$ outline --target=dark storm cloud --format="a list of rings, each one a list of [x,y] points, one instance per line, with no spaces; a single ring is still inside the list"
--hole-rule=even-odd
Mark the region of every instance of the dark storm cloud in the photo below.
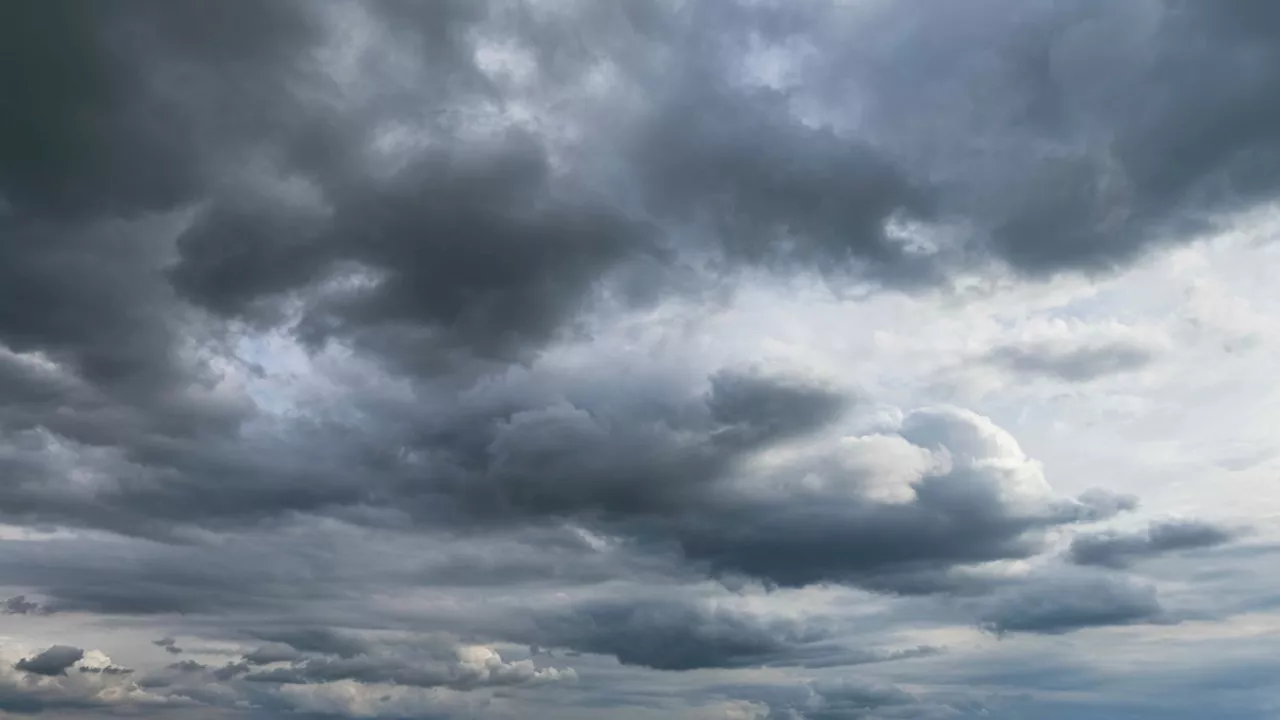
[[[44,353],[84,382],[43,383],[45,401],[72,405],[77,412],[57,423],[29,405],[10,422],[57,425],[60,432],[95,443],[116,443],[132,428],[158,435],[213,431],[236,416],[225,409],[204,407],[183,388],[203,380],[201,371],[178,357],[185,330],[162,271],[170,259],[167,247],[178,221],[165,216],[203,198],[224,171],[217,165],[255,144],[285,139],[277,121],[295,93],[284,77],[301,79],[309,73],[293,65],[321,39],[314,12],[289,0],[263,7],[196,0],[145,1],[122,6],[70,0],[2,11],[5,42],[17,55],[5,64],[0,133],[0,193],[7,211],[0,218],[0,303],[0,342],[13,351]],[[126,428],[111,427],[128,417]]]
[[[1186,520],[1168,520],[1154,523],[1144,531],[1131,533],[1109,532],[1077,535],[1072,541],[1068,551],[1068,557],[1074,564],[1124,568],[1136,561],[1179,551],[1213,547],[1225,544],[1237,539],[1238,533],[1229,528],[1202,521]]]
[[[840,11],[819,12],[831,29],[813,23],[796,34],[808,41],[818,38],[819,65],[802,63],[794,94],[857,116],[857,132],[902,161],[910,173],[929,178],[939,217],[954,219],[964,227],[969,252],[993,257],[1033,276],[1063,270],[1117,267],[1157,246],[1182,241],[1223,214],[1264,199],[1276,189],[1275,85],[1276,17],[1252,3],[1198,5],[1170,2],[1111,4],[1081,1],[1023,3],[1003,0],[939,8],[923,1],[879,5],[852,22]],[[847,42],[851,32],[862,42]]]
[[[5,357],[3,384],[17,400],[0,418],[4,426],[31,432],[21,438],[47,447],[27,451],[0,506],[9,517],[85,524],[143,534],[166,534],[165,519],[189,521],[356,504],[366,496],[339,467],[363,464],[357,457],[325,461],[331,478],[319,467],[288,467],[313,451],[301,448],[274,454],[284,465],[269,468],[244,458],[236,430],[252,413],[247,397],[213,398],[208,390],[217,372],[190,358],[189,342],[221,354],[225,328],[210,324],[207,337],[174,296],[184,297],[219,313],[265,319],[249,309],[288,290],[301,291],[335,268],[355,264],[378,280],[370,287],[311,293],[299,332],[314,343],[336,335],[418,371],[435,368],[455,350],[510,359],[550,338],[586,301],[600,275],[630,256],[656,252],[644,225],[552,177],[548,156],[539,139],[515,133],[498,142],[456,145],[427,153],[385,179],[375,179],[358,160],[377,124],[363,109],[331,119],[341,127],[325,137],[331,156],[316,157],[288,143],[307,141],[317,123],[327,133],[330,119],[300,99],[319,71],[308,58],[322,37],[318,18],[325,6],[284,4],[259,11],[194,1],[139,4],[118,12],[75,2],[27,12],[13,27],[61,32],[68,23],[83,31],[88,59],[39,56],[31,62],[103,64],[117,81],[100,88],[111,113],[155,104],[170,124],[198,137],[145,163],[147,169],[181,168],[201,177],[182,197],[131,194],[108,207],[70,207],[77,198],[106,199],[117,188],[98,175],[140,177],[111,158],[84,157],[106,168],[61,168],[66,176],[82,170],[90,189],[66,199],[46,197],[50,188],[19,192],[27,175],[14,175],[4,225],[12,241],[0,253],[6,313],[0,313],[0,343],[28,356]],[[31,466],[48,460],[50,447],[37,428],[98,449],[104,472],[121,478],[118,503],[75,502],[55,479],[59,470]],[[272,148],[268,170],[317,188],[319,206],[301,210],[239,178],[210,178],[247,145]],[[484,14],[432,6],[409,14],[425,28],[451,36],[453,22]],[[18,137],[12,148],[61,147],[61,141]],[[31,104],[52,100],[24,84]],[[176,76],[151,79],[163,60]],[[261,112],[238,114],[234,109],[261,102]],[[55,119],[62,108],[65,103],[37,109]],[[361,447],[355,454],[374,457],[384,450]],[[255,28],[245,39],[231,29],[241,25]],[[192,215],[176,211],[194,203],[203,206]],[[138,143],[155,135],[140,128]],[[44,356],[58,365],[35,367]],[[177,187],[169,177],[155,187]]]
[[[68,669],[80,661],[84,655],[84,651],[79,648],[62,645],[55,645],[34,656],[19,660],[14,667],[19,670],[38,675],[51,676],[64,675]]]
[[[351,149],[344,126],[358,123],[317,111],[316,101],[332,88],[314,54],[329,39],[322,18],[334,5],[286,2],[261,7],[194,0],[134,3],[116,8],[72,0],[6,11],[3,26],[19,56],[5,68],[17,73],[7,86],[0,140],[0,190],[6,210],[0,218],[0,302],[0,344],[22,356],[5,355],[0,372],[7,403],[0,424],[15,431],[41,428],[114,456],[115,473],[154,487],[158,475],[183,476],[189,490],[203,485],[214,499],[218,482],[203,473],[239,478],[251,473],[226,446],[209,453],[218,438],[230,437],[251,412],[247,397],[215,398],[209,389],[220,375],[204,359],[224,353],[225,326],[203,326],[174,296],[200,293],[172,263],[188,254],[192,238],[174,244],[174,236],[200,232],[230,204],[263,210],[221,231],[210,251],[226,279],[253,284],[270,269],[304,276],[328,255],[272,254],[268,241],[297,246],[309,226],[269,187],[274,164],[286,178],[304,168],[328,179],[331,162],[317,148]],[[8,472],[19,477],[0,505],[8,516],[158,531],[154,524],[83,506],[55,508],[56,483],[25,467]],[[265,509],[299,488],[265,487],[284,479],[277,474],[271,482],[248,481],[263,491],[254,501]],[[441,4],[417,14],[443,31],[453,22]],[[153,515],[160,496],[137,506],[138,514]],[[195,230],[183,234],[192,207],[213,206],[194,215]],[[250,253],[249,261],[230,267],[241,253]],[[227,310],[226,302],[209,297],[211,306]],[[217,502],[200,503],[216,514]]]
[[[933,190],[991,234],[987,251],[1032,271],[1111,264],[1139,252],[1186,192],[1143,186],[1127,168],[1171,153],[1153,151],[1100,160],[1087,154],[1089,139],[1063,138],[1107,122],[1145,139],[1146,128],[1125,126],[1148,116],[1118,113],[1078,84],[1081,56],[1095,42],[1104,59],[1117,55],[1113,37],[1098,30],[1100,7],[1069,2],[1051,11],[1038,4],[1017,14],[1024,26],[995,22],[978,31],[975,22],[998,15],[1002,3],[988,2],[958,18],[954,9],[923,29],[932,53],[905,66],[1005,94],[989,114],[961,113],[941,137],[909,135],[862,140],[800,122],[787,93],[734,87],[725,60],[672,41],[657,44],[692,68],[688,87],[653,87],[654,78],[640,77],[656,109],[641,122],[636,163],[660,224],[670,215],[709,221],[727,254],[757,261],[792,256],[830,268],[851,260],[892,281],[920,259],[886,236],[885,225],[895,213],[920,214],[921,192],[873,148],[875,142],[931,147],[953,133],[1011,130],[1008,150],[1076,144],[1033,167],[1014,163],[975,174],[960,187]],[[625,259],[656,252],[648,231],[602,199],[574,205],[555,198],[574,187],[549,180],[545,152],[535,138],[422,153],[387,180],[375,180],[354,159],[369,140],[368,117],[353,112],[353,132],[338,134],[331,163],[299,169],[325,199],[323,218],[300,218],[287,209],[219,200],[180,241],[181,259],[169,275],[182,294],[218,312],[239,314],[260,298],[311,285],[343,261],[356,263],[377,279],[372,287],[324,299],[310,312],[302,330],[317,340],[336,333],[393,355],[429,356],[449,347],[504,357],[544,342],[581,308],[595,282]],[[1114,11],[1116,23],[1157,27],[1145,35],[1153,59],[1141,69],[1158,77],[1182,46],[1180,17],[1150,22],[1140,11]],[[744,37],[778,18],[744,11],[715,13],[717,31]],[[920,113],[906,98],[878,85],[888,78],[872,77],[873,112]],[[454,37],[451,27],[478,17],[447,9],[414,19],[424,30]],[[825,15],[810,11],[769,32],[824,40],[818,28]],[[1018,39],[994,43],[996,64],[984,70],[974,64],[981,42],[1004,32]],[[288,48],[314,41],[314,34],[298,33],[264,61],[290,67]],[[997,208],[986,207],[984,182],[1020,188]],[[871,21],[889,26],[919,10],[909,3]],[[919,103],[943,102],[938,79],[930,75]],[[436,59],[453,74],[468,63],[452,53]],[[686,33],[709,33],[703,23],[676,16]],[[915,44],[883,47],[886,63]],[[227,62],[209,41],[207,66]],[[740,42],[726,40],[720,53],[744,52]],[[306,108],[290,107],[279,113],[306,119]],[[1219,22],[1204,25],[1226,34],[1233,25]],[[903,131],[924,132],[905,122]]]
[[[880,589],[895,589],[896,579],[964,564],[1030,556],[1042,549],[1041,531],[1060,524],[1095,521],[1132,507],[1132,500],[1097,491],[1074,501],[1045,494],[1018,498],[1019,473],[1038,473],[1007,433],[980,416],[948,408],[915,412],[892,448],[913,453],[949,452],[952,464],[903,488],[910,496],[897,503],[878,500],[866,490],[877,481],[876,472],[849,465],[838,441],[831,440],[773,471],[751,470],[745,462],[829,419],[841,400],[793,379],[718,374],[703,395],[674,399],[665,408],[653,397],[638,405],[596,405],[593,397],[518,411],[476,427],[475,437],[462,435],[457,425],[446,445],[421,447],[422,456],[455,457],[458,464],[435,470],[440,477],[456,473],[463,502],[474,514],[592,516],[603,530],[680,548],[684,556],[719,573],[748,575],[781,585],[799,586],[826,581],[859,583]],[[802,488],[794,482],[802,476],[812,480]],[[1004,462],[1015,463],[1015,470],[998,469]]]
[[[1044,376],[1072,382],[1085,382],[1106,376],[1139,370],[1148,365],[1156,358],[1152,349],[1138,344],[1117,342],[1084,347],[1064,348],[1042,345],[1010,345],[997,348],[987,355],[988,362],[1023,375]]]
[[[709,379],[711,387],[707,400],[711,418],[725,427],[719,436],[750,446],[761,442],[782,439],[817,429],[835,420],[852,401],[834,389],[800,379],[772,376],[758,372],[739,372],[721,371]]]
[[[302,301],[297,331],[316,344],[333,337],[391,361],[394,368],[428,375],[472,357],[527,360],[586,310],[611,275],[640,260],[664,268],[681,253],[671,223],[707,223],[726,257],[756,261],[786,256],[831,269],[850,258],[889,280],[916,257],[885,235],[890,217],[937,203],[942,214],[975,211],[975,227],[997,227],[995,252],[1029,269],[1088,266],[1137,251],[1122,241],[1049,242],[1033,229],[1057,214],[1008,194],[950,187],[941,166],[924,196],[915,188],[912,163],[948,160],[934,153],[903,154],[914,143],[931,147],[946,134],[1016,128],[1009,142],[1057,141],[1063,127],[1088,121],[1138,122],[1071,95],[1082,48],[1114,41],[1085,10],[1028,8],[1016,42],[995,43],[994,65],[975,65],[976,42],[1009,31],[994,0],[967,12],[927,13],[918,38],[868,47],[866,138],[801,121],[792,106],[802,93],[747,88],[728,74],[749,36],[810,39],[820,49],[840,13],[810,7],[789,17],[753,10],[659,17],[632,30],[648,43],[618,42],[619,52],[641,49],[691,71],[681,78],[638,70],[630,79],[649,101],[634,121],[618,125],[647,210],[608,196],[629,181],[562,166],[545,138],[514,130],[486,140],[465,139],[447,123],[422,130],[442,140],[389,161],[368,159],[378,134],[405,109],[398,95],[361,105],[357,95],[326,105],[315,51],[332,39],[325,5],[291,4],[251,9],[193,0],[110,9],[74,2],[18,13],[10,27],[69,36],[85,56],[46,54],[44,43],[21,44],[32,65],[70,74],[93,91],[75,92],[52,77],[48,92],[25,76],[12,102],[53,122],[14,121],[6,148],[49,154],[70,144],[40,133],[80,134],[81,103],[99,102],[111,142],[89,139],[92,151],[14,163],[6,178],[9,235],[22,240],[4,245],[0,341],[14,351],[44,354],[59,366],[6,358],[2,374],[16,401],[0,419],[8,428],[41,428],[96,448],[118,484],[90,502],[72,500],[53,467],[14,467],[20,481],[3,490],[6,515],[30,521],[53,520],[161,535],[166,524],[327,509],[416,493],[421,485],[403,478],[354,483],[400,449],[338,442],[315,427],[278,450],[246,450],[238,429],[254,413],[247,398],[215,399],[200,388],[216,374],[184,346],[215,343],[227,328],[187,311],[179,296],[220,315],[271,323],[282,320],[286,301]],[[465,507],[496,501],[540,514],[648,510],[644,503],[680,500],[637,487],[657,477],[671,491],[724,470],[729,442],[679,447],[652,421],[641,431],[563,407],[514,413],[484,440],[506,461],[476,460],[476,447],[444,447]],[[429,101],[432,109],[496,90],[479,81],[463,37],[487,12],[434,4],[407,15],[424,36],[445,38],[433,52],[408,42],[409,68],[469,80]],[[1022,354],[1004,360],[1018,367],[1080,378],[1136,364],[1137,357],[1087,354],[1048,358]],[[987,113],[917,112],[950,97],[929,71],[1012,99]],[[931,51],[893,72],[920,72],[927,83],[909,96],[890,89],[883,64],[927,39]],[[1184,21],[1172,15],[1148,35],[1154,73],[1173,51]],[[737,424],[713,411],[749,444],[775,440],[787,417]],[[878,113],[955,118],[932,139],[914,121],[881,127]],[[1029,187],[1018,164],[973,172],[963,183],[1007,182]],[[867,16],[868,28],[889,27],[921,10],[909,2]],[[152,107],[170,131],[109,127]],[[619,472],[603,455],[625,450],[646,463],[600,482],[601,472]],[[606,43],[555,61],[587,65],[608,59]],[[714,539],[698,538],[699,554],[733,567]],[[1203,25],[1213,39],[1242,32],[1223,17]],[[714,23],[723,37],[710,51],[692,49]],[[552,488],[533,475],[546,462],[559,465]],[[1033,242],[1073,256],[1043,261]],[[377,33],[401,22],[371,11]],[[990,194],[1015,205],[990,209],[976,201]],[[477,463],[490,463],[485,483],[470,483]],[[1114,10],[1123,22],[1144,23],[1142,12]],[[51,448],[32,449],[25,461],[47,461]],[[550,34],[519,42],[541,52]],[[183,142],[151,147],[176,131]]]
[[[197,168],[187,157],[181,141],[162,119],[145,113],[135,94],[140,91],[138,72],[103,33],[103,23],[112,18],[112,11],[92,2],[63,2],[5,8],[2,23],[15,59],[5,67],[4,121],[0,127],[1,191],[8,206],[41,213],[79,213],[172,204],[195,182],[188,174]],[[172,153],[182,155],[178,163],[169,161]]]
[[[103,530],[127,536],[0,541],[3,577],[49,601],[6,600],[0,612],[75,611],[116,615],[180,614],[212,635],[244,642],[242,659],[211,670],[179,663],[192,703],[253,682],[266,714],[274,686],[345,681],[465,689],[540,681],[543,668],[488,656],[401,655],[334,628],[392,624],[368,599],[428,588],[466,598],[627,578],[684,581],[707,574],[783,587],[837,582],[893,594],[966,595],[994,633],[1047,633],[1168,619],[1153,590],[1112,575],[1050,583],[971,580],[970,566],[1043,554],[1049,531],[1134,509],[1134,498],[1095,491],[1075,499],[1055,496],[1010,436],[982,417],[950,409],[918,410],[877,437],[845,437],[839,423],[854,400],[826,383],[786,374],[735,370],[655,378],[621,365],[578,363],[558,377],[538,363],[562,339],[589,345],[594,313],[653,307],[672,294],[727,287],[757,268],[916,289],[999,266],[1030,277],[1119,267],[1270,198],[1280,184],[1280,14],[1269,4],[980,0],[962,7],[912,0],[853,10],[825,3],[671,8],[657,1],[546,9],[471,2],[369,3],[66,0],[0,6],[0,327],[0,511],[4,523]],[[818,664],[859,658],[817,629],[707,607],[628,599],[542,614],[535,633],[478,601],[469,623],[508,637],[664,669]],[[327,377],[342,399],[271,414],[272,396],[238,387],[240,340],[274,329],[318,352],[335,346],[389,374],[373,380]],[[1085,348],[1001,347],[987,360],[1018,372],[1081,381],[1143,367],[1153,358],[1138,347],[1116,344]],[[1182,524],[1135,535],[1080,535],[1069,550],[1075,563],[1120,567],[1134,559],[1230,540],[1215,528]],[[776,711],[811,720],[946,712],[902,692],[836,686]],[[58,645],[14,667],[69,683],[106,682],[115,666],[59,678],[84,652]],[[747,81],[761,48],[780,51],[784,88]],[[5,709],[86,708],[99,700],[18,698]],[[526,52],[533,68],[490,71],[483,55]]]
[[[1129,578],[1115,575],[1090,576],[1051,578],[1032,578],[1022,586],[992,599],[980,618],[982,628],[997,634],[1016,633],[1061,634],[1086,628],[1169,622],[1173,620],[1161,604],[1154,587],[1143,585]]]
[[[374,290],[323,299],[303,324],[302,333],[316,340],[337,332],[392,355],[462,347],[484,356],[513,357],[523,348],[542,344],[579,310],[598,279],[628,256],[656,251],[642,225],[595,201],[557,198],[545,152],[533,138],[515,137],[472,158],[451,153],[425,157],[403,172],[388,186],[350,192],[339,204],[333,230],[339,258],[354,261],[381,278]],[[397,348],[399,339],[421,332],[426,344]]]
[[[727,254],[760,260],[790,255],[831,268],[852,259],[891,279],[913,261],[900,244],[886,239],[885,223],[898,212],[919,213],[921,193],[904,175],[930,176],[941,206],[991,233],[988,251],[1030,271],[1108,265],[1136,254],[1180,213],[1228,206],[1230,197],[1195,202],[1192,191],[1217,176],[1233,180],[1231,197],[1242,201],[1270,187],[1272,73],[1265,71],[1270,14],[1232,9],[1121,9],[1081,2],[1019,4],[991,1],[931,14],[912,2],[869,13],[867,28],[887,31],[851,79],[866,83],[867,139],[798,120],[792,101],[825,85],[781,91],[737,87],[729,73],[754,32],[772,40],[802,38],[825,50],[824,25],[840,26],[840,11],[809,8],[789,15],[746,9],[662,16],[657,6],[628,18],[670,64],[689,66],[688,78],[664,88],[649,74],[635,76],[653,105],[638,123],[637,168],[659,224],[668,216],[702,218],[715,226]],[[386,352],[416,356],[452,347],[505,357],[546,340],[581,308],[596,281],[627,258],[656,252],[647,230],[603,199],[568,204],[536,138],[424,152],[387,180],[375,180],[357,159],[394,101],[327,119],[302,96],[320,80],[311,52],[326,40],[323,6],[281,2],[264,8],[186,0],[114,9],[77,1],[8,12],[23,60],[7,97],[5,194],[16,215],[10,234],[49,233],[40,225],[79,226],[71,217],[113,218],[213,201],[179,244],[180,258],[168,276],[182,295],[218,312],[237,315],[261,298],[310,285],[345,260],[380,278],[373,287],[319,302],[304,328],[315,340],[337,333]],[[430,9],[381,10],[426,77],[476,77],[459,36],[486,11],[434,3]],[[284,172],[314,185],[326,210],[313,219],[259,198],[224,197],[221,161],[250,148],[273,148]],[[171,342],[157,329],[150,352],[103,359],[79,354],[103,343],[86,329],[9,332],[6,340],[32,348],[63,348],[78,361],[139,368],[143,357],[164,357]],[[1008,153],[991,153],[970,178],[947,180],[954,158],[932,148],[966,136],[994,137],[1006,130]],[[94,304],[68,276],[44,292],[109,336],[101,316],[132,317],[126,300]],[[34,238],[14,245],[11,266],[31,278],[34,264],[94,257],[87,240],[64,240],[56,253]],[[548,52],[557,34],[542,26],[543,35],[522,39],[555,74],[574,58],[585,66],[605,58]],[[155,287],[155,268],[127,261],[152,282],[121,279],[99,294],[127,299],[129,289]],[[969,87],[994,98],[988,109],[963,106],[949,87]],[[1137,52],[1141,58],[1098,78],[1093,63],[1122,63]],[[1133,30],[1139,50],[1118,46],[1122,34],[1106,24]],[[1039,149],[1034,166],[1009,158],[1022,149]],[[902,37],[899,25],[919,16],[915,37]],[[905,78],[922,81],[910,94],[890,85]],[[724,39],[694,51],[713,27]],[[921,126],[923,115],[950,118],[951,124]],[[1115,106],[1117,96],[1138,103],[1137,112]],[[304,145],[320,132],[326,153]],[[877,142],[893,148],[894,162],[881,157]],[[1093,136],[1117,138],[1107,147]]]
[[[644,134],[636,161],[650,189],[652,206],[677,218],[708,223],[728,258],[742,262],[853,269],[865,263],[873,274],[891,278],[924,271],[924,262],[887,237],[886,225],[893,217],[919,215],[927,207],[924,192],[869,146],[838,137],[832,131],[806,127],[791,115],[784,95],[763,91],[742,95],[717,87],[688,89],[667,101]]]
[[[179,438],[208,437],[233,430],[248,408],[214,399],[207,390],[217,376],[202,364],[185,358],[183,345],[204,343],[201,331],[177,305],[163,274],[184,203],[198,201],[219,170],[212,165],[236,154],[222,140],[275,131],[235,116],[252,102],[261,104],[261,119],[274,115],[264,102],[269,95],[283,103],[291,93],[263,92],[317,38],[310,14],[289,1],[261,8],[191,0],[134,3],[120,7],[70,0],[3,10],[4,44],[18,54],[7,63],[0,137],[0,194],[6,209],[0,221],[0,345],[25,357],[6,355],[0,374],[6,401],[0,424],[8,431],[42,428],[73,441],[132,454],[153,454]],[[0,506],[6,514],[22,517],[42,516],[42,499],[58,491],[11,469],[16,477]]]

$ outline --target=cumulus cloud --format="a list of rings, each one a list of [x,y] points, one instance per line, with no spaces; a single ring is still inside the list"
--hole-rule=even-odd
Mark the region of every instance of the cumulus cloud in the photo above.
[[[859,445],[836,441],[828,448],[808,447],[795,464],[784,464],[749,480],[738,478],[728,484],[740,494],[719,497],[720,504],[702,510],[696,518],[682,518],[675,531],[687,555],[722,571],[745,573],[782,585],[797,586],[824,581],[847,581],[873,588],[903,591],[919,571],[940,571],[956,565],[1029,557],[1041,548],[1040,531],[1058,525],[1105,518],[1127,506],[1100,492],[1076,500],[1054,497],[1037,462],[1027,457],[1012,437],[985,417],[954,408],[928,408],[908,413],[898,436],[926,458],[925,464],[907,468],[900,496],[884,499],[864,490],[866,480],[859,475]]]

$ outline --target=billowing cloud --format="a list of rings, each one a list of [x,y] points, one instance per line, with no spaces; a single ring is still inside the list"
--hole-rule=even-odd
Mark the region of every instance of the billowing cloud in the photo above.
[[[1280,13],[1259,2],[979,0],[960,6],[924,2],[401,2],[149,0],[112,4],[56,0],[0,7],[0,345],[0,711],[72,718],[106,715],[268,720],[278,717],[734,717],[748,720],[949,717],[988,711],[945,689],[950,649],[996,654],[1079,630],[1218,617],[1199,582],[1225,583],[1229,574],[1179,573],[1193,554],[1237,539],[1231,514],[1263,514],[1268,438],[1223,436],[1275,424],[1263,372],[1226,364],[1270,343],[1270,298],[1212,277],[1201,238],[1253,222],[1280,188]],[[1208,494],[1218,503],[1203,521],[1156,521],[1137,532],[1098,529],[1124,513],[1191,511]],[[1235,277],[1268,272],[1266,244],[1237,239],[1228,249]],[[963,398],[936,378],[948,371],[991,381]],[[1222,456],[1263,459],[1219,475]],[[831,681],[855,664],[868,679]]]

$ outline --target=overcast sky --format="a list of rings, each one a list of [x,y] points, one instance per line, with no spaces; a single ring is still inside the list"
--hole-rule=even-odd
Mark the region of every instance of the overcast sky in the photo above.
[[[1270,0],[423,0],[34,0],[0,5],[0,717],[63,719],[780,720],[1259,720],[1280,716],[1279,392],[1275,373],[1280,344],[1280,210],[1280,4]]]

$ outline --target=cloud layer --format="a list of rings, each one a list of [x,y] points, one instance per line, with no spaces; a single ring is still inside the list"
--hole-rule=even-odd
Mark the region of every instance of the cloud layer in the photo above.
[[[0,190],[0,598],[0,711],[51,717],[380,718],[650,717],[800,719],[1071,716],[1070,678],[1101,672],[1106,659],[1091,651],[1158,628],[1191,642],[1273,611],[1275,594],[1239,579],[1271,550],[1264,509],[1205,510],[1261,495],[1252,483],[1212,492],[1208,473],[1265,471],[1275,449],[1267,438],[1225,435],[1271,422],[1262,358],[1279,330],[1268,313],[1267,250],[1230,236],[1268,210],[1280,169],[1280,14],[1264,2],[984,0],[942,6],[924,2],[402,2],[151,0],[114,4],[58,0],[0,8]],[[1175,717],[1110,686],[1095,690],[1105,717]],[[1187,668],[1155,664],[1130,687],[1149,688]],[[1267,699],[1240,691],[1215,711],[1268,707]],[[1238,564],[1211,572],[1198,562],[1209,554]]]

